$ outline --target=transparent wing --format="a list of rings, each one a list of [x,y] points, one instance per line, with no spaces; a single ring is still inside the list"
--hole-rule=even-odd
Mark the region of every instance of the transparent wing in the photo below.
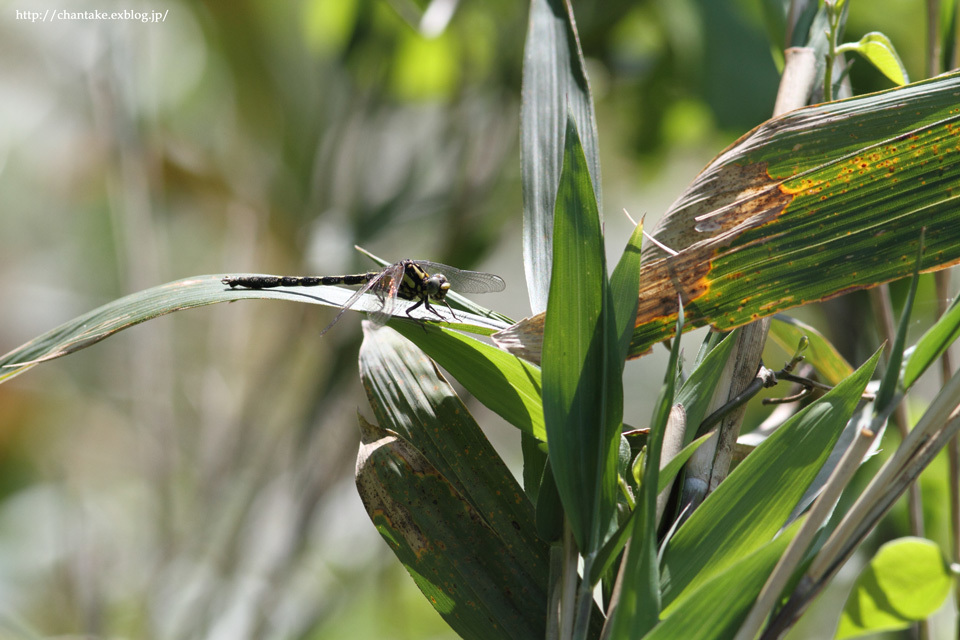
[[[402,261],[387,267],[375,278],[363,288],[361,292],[369,291],[377,295],[381,303],[379,310],[370,312],[370,319],[377,325],[384,325],[391,317],[400,286],[405,274],[405,265]]]
[[[452,290],[459,293],[490,293],[505,290],[505,281],[495,274],[465,270],[438,263],[417,260],[416,263],[430,275],[441,274],[445,276],[450,283]]]
[[[335,317],[321,332],[321,336],[336,324],[347,310],[358,302],[364,294],[372,292],[379,298],[381,306],[378,310],[369,312],[373,321],[377,324],[385,324],[391,314],[396,293],[403,275],[403,265],[399,263],[387,267],[353,294],[341,307],[339,312]],[[397,274],[399,266],[399,278]]]

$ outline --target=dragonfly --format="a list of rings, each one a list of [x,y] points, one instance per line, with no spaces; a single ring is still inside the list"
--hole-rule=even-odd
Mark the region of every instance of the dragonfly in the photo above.
[[[255,289],[302,286],[362,285],[341,307],[333,321],[320,334],[326,333],[364,294],[371,293],[378,298],[380,306],[369,314],[376,325],[384,325],[392,315],[396,299],[416,302],[404,312],[411,320],[418,320],[411,313],[421,306],[442,320],[443,316],[431,305],[431,301],[444,304],[456,320],[456,315],[445,298],[449,291],[468,294],[498,292],[505,289],[504,279],[494,274],[460,269],[442,264],[428,261],[404,259],[376,271],[350,275],[318,276],[226,276],[221,281],[225,286]]]

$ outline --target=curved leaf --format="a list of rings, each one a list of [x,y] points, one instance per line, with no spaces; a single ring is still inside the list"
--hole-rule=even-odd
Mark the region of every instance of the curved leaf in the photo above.
[[[960,336],[960,298],[957,298],[943,315],[917,342],[906,364],[903,376],[903,384],[906,389],[910,388],[928,367],[948,349]]]
[[[847,43],[837,48],[837,52],[854,51],[861,55],[893,82],[899,85],[906,85],[909,81],[907,73],[892,43],[887,36],[879,32],[870,32],[865,35],[856,43]]]
[[[479,401],[517,428],[541,441],[546,441],[547,437],[544,425],[540,369],[519,358],[478,340],[442,327],[416,326],[411,323],[397,323],[396,330],[423,350],[461,384]]]
[[[145,321],[177,311],[218,303],[246,299],[275,299],[341,307],[356,291],[333,286],[305,288],[301,287],[284,287],[269,289],[230,288],[221,282],[223,275],[204,275],[179,280],[145,290],[117,299],[61,325],[0,357],[0,382],[7,380],[38,363],[60,357],[89,346],[117,332]],[[458,310],[457,319],[441,324],[488,335],[505,324],[499,320]],[[362,297],[352,309],[358,311],[373,311],[379,308],[379,302],[373,294]],[[399,322],[408,322],[405,312],[414,303],[397,299],[393,312]],[[238,274],[248,276],[261,274]]]

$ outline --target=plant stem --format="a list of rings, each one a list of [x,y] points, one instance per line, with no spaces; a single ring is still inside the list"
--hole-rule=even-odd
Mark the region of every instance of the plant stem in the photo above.
[[[560,602],[560,639],[567,640],[574,638],[575,603],[577,589],[578,567],[578,553],[569,522],[565,518],[563,536],[563,554],[562,587]]]
[[[589,577],[593,562],[593,554],[584,558],[584,578],[580,581],[577,596],[575,623],[573,634],[574,640],[585,640],[588,638],[590,617],[592,611],[593,597],[593,590],[590,584]]]

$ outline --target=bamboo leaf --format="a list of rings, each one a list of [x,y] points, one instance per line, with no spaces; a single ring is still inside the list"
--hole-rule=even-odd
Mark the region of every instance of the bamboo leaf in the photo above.
[[[960,335],[960,298],[957,298],[941,318],[920,338],[907,361],[903,378],[903,385],[908,390],[929,366],[941,356]]]
[[[639,289],[641,262],[641,250],[643,238],[643,220],[635,228],[610,279],[610,287],[615,306],[616,328],[620,346],[620,360],[625,360],[628,352],[631,338],[636,319],[638,300],[633,293]]]
[[[544,611],[546,607],[545,576],[530,576],[522,570],[517,557],[496,531],[489,526],[479,511],[415,448],[396,434],[369,423],[359,417],[362,443],[357,462],[357,487],[366,510],[377,529],[432,605],[457,634],[464,638],[483,640],[491,638],[528,638],[532,640],[543,638],[545,631]]]
[[[688,443],[693,437],[706,413],[723,370],[736,342],[736,330],[725,337],[721,342],[708,352],[687,378],[677,393],[676,401],[683,406],[686,414],[687,426],[684,442]]]
[[[600,211],[600,171],[597,132],[591,94],[571,8],[566,0],[532,0],[524,56],[521,111],[521,167],[524,208],[523,240],[525,272],[533,312],[542,312],[546,307],[550,280],[555,202],[564,158],[563,143],[568,114],[574,119],[580,134],[583,151],[592,180],[597,207]]]
[[[662,243],[680,252],[671,256],[651,244],[645,248],[637,322],[629,353],[639,355],[673,334],[678,296],[684,301],[688,328],[709,324],[723,331],[787,309],[911,275],[921,227],[927,226],[926,247],[920,269],[926,273],[960,262],[960,207],[956,206],[960,185],[960,110],[956,106],[960,85],[960,72],[884,92],[800,109],[771,120],[742,137],[707,166],[659,222],[653,233]],[[536,362],[543,318],[535,315],[494,336],[499,345]]]
[[[337,287],[321,287],[306,289],[302,287],[286,287],[259,290],[228,287],[221,282],[223,275],[204,275],[179,280],[135,293],[115,300],[61,325],[0,357],[0,383],[41,362],[64,356],[89,346],[117,332],[145,321],[177,311],[218,303],[246,299],[269,299],[295,301],[337,307],[345,303],[356,291]],[[458,319],[444,324],[466,330],[488,334],[505,324],[494,319],[461,311],[457,313]],[[358,311],[373,311],[379,308],[379,302],[374,294],[361,298],[353,308]],[[412,302],[397,299],[393,314],[406,318],[405,312]],[[399,318],[396,322],[408,322]]]
[[[680,346],[680,340],[675,340],[672,346],[664,381],[651,423],[647,449],[647,461],[635,511],[639,512],[634,519],[629,548],[625,560],[624,574],[631,577],[622,582],[620,597],[611,621],[614,637],[641,637],[654,627],[659,619],[661,603],[660,573],[657,558],[657,500],[660,490],[659,480],[661,451],[669,414],[674,401]],[[682,304],[679,308],[677,333],[681,333],[684,316]]]
[[[874,402],[876,414],[880,414],[887,409],[894,397],[901,374],[901,367],[909,322],[919,282],[919,272],[925,237],[925,230],[921,230],[917,252],[915,269],[901,315],[897,331],[890,349],[890,359],[888,363]]]
[[[834,443],[856,408],[879,357],[878,351],[867,363],[825,395],[789,419],[773,434],[757,447],[703,503],[680,528],[668,544],[664,558],[662,578],[665,610],[686,593],[770,540],[784,524],[825,461]]]
[[[512,475],[463,404],[432,362],[413,345],[389,328],[376,328],[365,322],[364,340],[360,352],[360,372],[365,391],[380,425],[399,435],[417,451],[457,493],[460,499],[466,500],[516,557],[514,561],[532,579],[545,581],[548,571],[548,547],[537,538],[533,507]],[[393,495],[404,495],[405,490]]]
[[[799,528],[799,522],[789,527],[774,539],[761,545],[711,577],[690,591],[689,595],[665,613],[663,621],[648,635],[644,636],[645,640],[664,640],[682,638],[686,640],[720,640],[734,637],[740,625],[746,617],[776,563]]]
[[[848,376],[853,373],[853,368],[832,344],[815,328],[789,316],[779,314],[773,317],[769,337],[788,354],[793,354],[802,338],[806,337],[808,341],[808,346],[805,353],[805,361],[812,365],[825,383],[835,385]]]
[[[544,409],[550,460],[559,493],[578,546],[585,556],[597,550],[613,524],[617,491],[616,465],[618,456],[620,420],[622,416],[622,390],[617,340],[605,268],[603,239],[590,177],[572,117],[567,126],[564,165],[557,201],[554,228],[553,268],[547,314],[542,372]]]
[[[418,326],[411,323],[397,323],[395,328],[402,335],[425,351],[432,359],[445,369],[477,399],[512,425],[541,441],[546,441],[541,393],[541,374],[539,369],[525,361],[492,346],[455,331],[429,325]]]
[[[590,580],[592,584],[598,583],[604,573],[612,566],[613,562],[628,540],[633,529],[632,522],[638,512],[635,508],[629,515],[627,520],[621,524],[615,535],[608,539],[601,549],[593,566]],[[660,469],[658,484],[658,495],[664,491],[681,471],[684,465],[698,448],[711,438],[713,434],[707,434],[686,445],[679,453]]]

